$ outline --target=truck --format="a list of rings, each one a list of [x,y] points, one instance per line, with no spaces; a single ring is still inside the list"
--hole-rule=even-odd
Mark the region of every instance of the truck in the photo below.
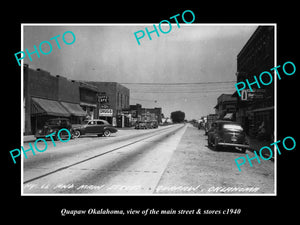
[[[212,123],[216,121],[218,118],[218,114],[210,114],[208,115],[207,116],[207,120],[204,127],[205,127],[205,135],[207,135],[208,131],[211,127]]]

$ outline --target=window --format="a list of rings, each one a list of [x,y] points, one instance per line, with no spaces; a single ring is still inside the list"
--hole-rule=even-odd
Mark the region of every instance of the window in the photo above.
[[[123,108],[123,95],[121,93],[121,108]]]
[[[103,125],[105,123],[102,121],[97,121],[97,125]]]
[[[240,125],[236,124],[224,124],[223,127],[224,129],[232,131],[243,131],[243,129]]]

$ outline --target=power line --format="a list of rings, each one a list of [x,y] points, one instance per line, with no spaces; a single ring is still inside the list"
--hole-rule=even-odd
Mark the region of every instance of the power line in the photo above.
[[[159,93],[176,93],[180,94],[189,93],[197,93],[201,94],[202,93],[204,94],[210,92],[216,93],[217,92],[234,92],[234,89],[229,89],[227,90],[206,90],[202,91],[204,90],[194,91],[156,91],[158,90],[154,91],[129,91],[132,93],[150,93],[154,94]]]
[[[213,81],[209,82],[196,82],[190,83],[192,82],[188,83],[184,82],[172,83],[138,83],[140,82],[134,83],[128,83],[130,82],[125,83],[121,83],[119,84],[129,85],[127,84],[140,85],[191,85],[208,84],[220,84],[225,83],[223,84],[228,83],[236,83],[236,81],[218,81],[214,82]]]

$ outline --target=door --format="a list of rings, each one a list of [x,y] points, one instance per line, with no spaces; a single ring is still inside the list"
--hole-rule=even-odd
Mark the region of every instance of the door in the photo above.
[[[85,130],[87,134],[88,133],[97,133],[97,126],[96,121],[89,121],[87,125]]]
[[[97,121],[97,132],[99,133],[103,133],[104,131],[104,129],[103,129],[105,125],[106,124],[102,121]]]

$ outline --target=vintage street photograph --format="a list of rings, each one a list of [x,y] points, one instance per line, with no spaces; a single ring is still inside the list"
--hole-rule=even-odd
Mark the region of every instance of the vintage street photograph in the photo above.
[[[22,140],[21,169],[21,194],[26,195],[95,196],[99,195],[202,196],[267,196],[276,196],[277,177],[276,150],[270,144],[276,141],[276,76],[271,68],[276,67],[276,24],[203,24],[179,22],[180,26],[172,21],[171,23],[123,24],[64,24],[22,23],[21,51],[15,56],[22,72],[21,126]],[[265,70],[273,75],[273,83],[257,86],[253,76],[259,76]],[[247,80],[253,83],[239,92],[234,84]],[[264,160],[255,153],[266,145],[273,151],[263,151]]]

